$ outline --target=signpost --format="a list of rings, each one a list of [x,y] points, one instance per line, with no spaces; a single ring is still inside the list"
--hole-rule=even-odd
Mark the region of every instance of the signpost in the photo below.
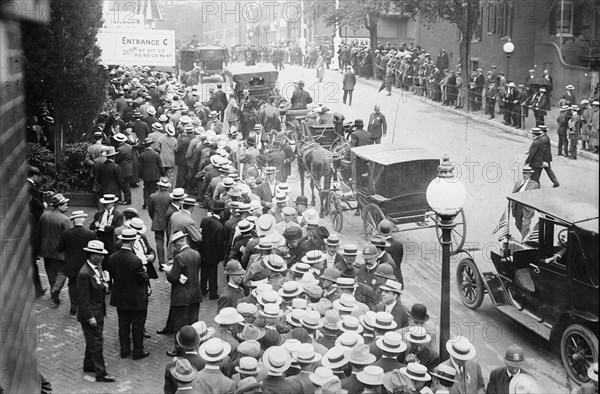
[[[99,29],[97,40],[99,46],[102,50],[101,62],[105,65],[117,65],[130,66],[134,65],[153,66],[165,66],[174,67],[176,62],[175,30],[147,30],[139,31],[135,30]]]

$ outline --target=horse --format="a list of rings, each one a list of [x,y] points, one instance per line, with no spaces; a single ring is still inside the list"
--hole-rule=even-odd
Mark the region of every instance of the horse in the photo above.
[[[306,124],[302,123],[300,124],[296,123],[295,128],[294,138],[296,142],[298,168],[301,185],[301,195],[304,196],[305,173],[308,171],[311,178],[310,183],[312,198],[311,205],[315,207],[315,195],[314,190],[315,186],[319,192],[320,210],[320,217],[324,217],[325,211],[325,206],[324,202],[330,189],[333,173],[331,152],[321,146],[315,142]]]

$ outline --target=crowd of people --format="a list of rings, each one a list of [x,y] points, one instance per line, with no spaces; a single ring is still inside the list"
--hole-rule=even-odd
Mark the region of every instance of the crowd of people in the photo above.
[[[38,185],[40,170],[31,166],[28,173],[34,233],[34,284],[39,298],[46,292],[41,283],[35,259],[42,256],[50,287],[51,300],[60,306],[62,289],[68,280],[70,311],[80,322],[86,343],[83,371],[95,374],[97,382],[112,382],[117,379],[108,373],[103,357],[103,335],[106,293],[117,312],[120,357],[140,360],[150,355],[143,342],[150,336],[145,327],[153,280],[164,274],[171,285],[170,308],[165,312],[165,326],[156,333],[174,336],[172,348],[165,351],[173,360],[166,365],[164,392],[234,393],[255,392],[278,393],[388,393],[409,392],[434,393],[510,393],[538,386],[534,378],[524,370],[525,355],[517,345],[507,348],[504,364],[491,373],[486,387],[473,344],[465,337],[452,338],[445,346],[451,358],[442,361],[434,348],[436,333],[429,324],[426,305],[403,306],[401,297],[407,278],[402,276],[403,246],[390,221],[379,222],[377,234],[365,245],[344,244],[337,234],[329,232],[305,196],[292,196],[287,181],[295,152],[275,100],[260,104],[263,111],[277,113],[249,125],[243,114],[250,97],[243,91],[240,103],[235,95],[227,96],[218,84],[205,102],[195,87],[186,88],[172,76],[145,68],[119,68],[111,70],[114,107],[110,113],[101,115],[86,136],[90,141],[87,161],[100,208],[91,219],[83,210],[66,215],[69,200],[58,192],[46,203]],[[365,130],[357,119],[349,142],[353,146],[380,142],[387,130],[385,117],[376,105]],[[132,205],[131,188],[143,182],[143,205],[152,220],[146,223]],[[312,99],[299,82],[290,103],[291,108],[311,108]],[[532,152],[530,165],[538,182],[542,169],[552,172],[541,149],[539,158]],[[199,316],[200,302],[215,302],[219,313],[211,320]],[[307,118],[319,124],[330,124],[331,116],[324,106]],[[224,289],[218,289],[219,269],[224,271],[227,283]],[[155,247],[148,240],[148,232],[153,231]],[[597,125],[598,101],[592,102],[595,113]],[[353,67],[351,56],[343,68]],[[201,209],[199,222],[192,214]]]

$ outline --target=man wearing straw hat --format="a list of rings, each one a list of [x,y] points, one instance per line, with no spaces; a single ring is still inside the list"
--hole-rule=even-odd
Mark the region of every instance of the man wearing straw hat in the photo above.
[[[102,270],[101,263],[104,257],[108,253],[101,241],[91,240],[81,249],[86,255],[86,261],[82,266],[77,275],[77,288],[76,292],[78,302],[77,319],[81,324],[86,344],[83,372],[95,372],[96,382],[114,382],[115,378],[107,374],[103,356],[103,324],[106,313],[105,297],[108,292],[109,286],[107,273]]]
[[[417,362],[426,366],[429,371],[432,371],[435,366],[439,364],[439,355],[427,345],[431,342],[431,337],[423,326],[412,326],[407,328],[407,332],[404,335],[408,347],[400,361],[406,364],[410,362]]]
[[[148,211],[149,215],[152,220],[151,230],[154,232],[158,262],[161,272],[162,270],[162,266],[165,262],[165,234],[167,227],[166,215],[170,205],[171,205],[171,198],[169,195],[169,189],[171,185],[167,177],[161,177],[157,184],[159,190],[156,192],[150,195],[148,202]]]
[[[212,334],[214,334],[214,329],[210,332],[205,322],[200,321],[191,326],[189,325],[183,326],[176,336],[177,345],[183,350],[183,354],[176,359],[166,365],[164,376],[165,381],[164,386],[164,394],[172,394],[176,392],[178,385],[176,380],[171,370],[179,360],[186,360],[199,371],[203,369],[206,365],[206,361],[199,356],[198,351],[199,344],[209,339]]]
[[[90,227],[91,230],[96,232],[96,236],[105,243],[105,248],[109,251],[109,254],[114,253],[115,247],[114,230],[123,225],[123,214],[115,208],[115,205],[119,199],[115,194],[106,194],[101,197],[99,201],[103,206],[103,210],[96,212]]]
[[[115,157],[118,153],[114,147],[109,147],[107,150],[102,152],[102,157],[106,158],[105,162],[96,168],[95,179],[99,186],[98,195],[102,196],[106,194],[110,194],[116,196],[120,196],[123,188],[124,181],[121,169],[115,162]]]
[[[143,192],[144,200],[142,208],[146,209],[151,195],[155,193],[157,189],[157,182],[166,174],[159,154],[152,148],[153,140],[149,137],[144,141],[145,149],[139,156],[140,168],[140,177],[143,182]]]
[[[302,387],[298,379],[292,376],[285,378],[285,372],[291,367],[292,359],[289,352],[284,348],[280,346],[273,346],[268,348],[263,355],[263,364],[269,370],[268,375],[263,381],[263,393],[279,394],[284,393],[298,393],[303,392]]]
[[[130,341],[130,335],[133,341],[133,360],[149,357],[149,352],[143,348],[144,328],[147,315],[148,297],[148,286],[149,278],[140,258],[136,256],[133,250],[133,246],[138,237],[136,229],[124,229],[119,238],[123,243],[121,249],[110,256],[108,260],[107,269],[111,275],[113,283],[110,305],[116,307],[119,320],[119,330],[120,352],[122,358],[127,358],[131,354]]]
[[[77,309],[76,286],[77,276],[81,268],[85,263],[87,259],[86,254],[84,249],[87,245],[89,241],[97,239],[95,233],[89,229],[83,226],[85,219],[89,216],[83,211],[74,211],[70,218],[73,224],[73,227],[63,232],[60,236],[60,240],[56,248],[57,252],[65,254],[65,262],[63,271],[65,276],[69,279],[68,285],[70,305],[70,314],[75,315]]]
[[[521,204],[513,202],[511,205],[511,212],[515,220],[515,224],[524,239],[527,234],[529,234],[531,222],[535,214],[534,210]],[[531,178],[534,171],[529,165],[525,165],[522,171],[523,179],[515,184],[513,189],[513,193],[523,192],[529,190],[540,189],[540,184]]]
[[[310,379],[310,374],[314,372],[315,366],[322,358],[320,354],[315,352],[313,345],[308,343],[300,344],[297,350],[292,356],[296,362],[300,365],[301,370],[299,374],[291,377],[289,379],[298,382],[302,388],[301,393],[309,393],[313,392],[314,388],[312,381]]]
[[[219,298],[218,292],[217,269],[219,262],[223,261],[225,257],[225,239],[224,228],[221,219],[225,206],[223,200],[214,200],[207,217],[203,218],[200,224],[200,229],[203,235],[203,241],[200,246],[200,251],[202,258],[201,272],[202,276],[200,284],[203,295],[210,292],[209,299],[216,300]]]
[[[68,199],[61,194],[54,194],[51,199],[52,209],[43,213],[40,218],[40,256],[44,258],[44,264],[51,290],[51,296],[56,306],[60,305],[60,300],[59,295],[65,282],[66,278],[63,272],[65,258],[65,254],[57,251],[57,245],[63,232],[69,229],[72,225],[69,219],[65,214],[68,209]]]
[[[199,352],[200,356],[207,362],[206,367],[198,373],[195,381],[194,386],[200,393],[213,394],[218,394],[233,392],[233,381],[221,372],[220,367],[223,360],[229,355],[232,350],[230,344],[218,338],[212,338],[200,345]]]
[[[412,384],[413,390],[422,393],[430,393],[432,392],[429,388],[427,391],[423,391],[427,382],[431,381],[431,375],[427,372],[427,368],[420,364],[412,362],[414,363],[408,363],[406,367],[400,368],[400,372],[411,380]]]
[[[455,378],[457,382],[453,386],[450,391],[451,393],[470,394],[484,394],[484,381],[482,373],[481,366],[473,360],[476,355],[476,349],[466,337],[458,336],[447,341],[446,345],[450,358],[440,365],[446,365],[454,368],[457,372]]]
[[[342,389],[348,390],[348,394],[353,394],[362,393],[364,386],[357,378],[358,373],[362,372],[366,366],[373,364],[376,360],[376,357],[369,352],[369,346],[358,343],[353,348],[346,350],[346,357],[352,368],[352,372],[350,376],[341,380]]]

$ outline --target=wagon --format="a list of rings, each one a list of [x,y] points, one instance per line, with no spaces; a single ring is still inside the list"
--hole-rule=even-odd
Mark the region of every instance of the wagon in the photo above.
[[[598,237],[599,213],[596,196],[563,187],[559,188],[531,190],[508,195],[508,209],[502,216],[497,230],[502,230],[496,248],[485,248],[490,253],[484,255],[483,251],[461,252],[456,273],[458,291],[464,305],[471,309],[477,309],[482,303],[486,292],[499,311],[545,339],[558,344],[563,364],[570,378],[580,385],[589,380],[587,371],[591,364],[598,361],[599,303],[599,241]],[[528,212],[531,222],[525,228],[522,223],[519,231],[513,231],[513,217],[521,218],[520,212]],[[490,260],[496,270],[491,269]]]
[[[202,79],[214,77],[222,78],[223,66],[227,58],[227,49],[219,46],[207,46],[203,47],[199,47],[192,50],[184,50],[180,52],[179,70],[183,73],[188,73],[192,71],[197,67],[201,74]]]
[[[338,173],[338,179],[328,196],[328,211],[333,227],[340,232],[343,225],[343,212],[357,209],[362,213],[364,236],[369,239],[373,233],[377,232],[377,226],[382,219],[389,219],[394,225],[396,231],[405,231],[423,228],[436,228],[437,234],[441,240],[441,231],[438,227],[439,217],[430,207],[426,198],[426,191],[429,184],[438,174],[439,159],[424,149],[406,147],[398,145],[383,145],[379,144],[351,148],[351,172],[343,169],[348,166],[347,161]],[[465,241],[467,227],[463,210],[455,218],[456,227],[453,229],[451,250],[456,251],[461,249]]]
[[[267,101],[270,96],[277,96],[278,76],[278,71],[268,68],[264,68],[260,66],[237,66],[227,67],[224,71],[226,82],[229,88],[235,95],[237,100],[240,101],[244,90],[247,89],[250,96],[260,101]]]

